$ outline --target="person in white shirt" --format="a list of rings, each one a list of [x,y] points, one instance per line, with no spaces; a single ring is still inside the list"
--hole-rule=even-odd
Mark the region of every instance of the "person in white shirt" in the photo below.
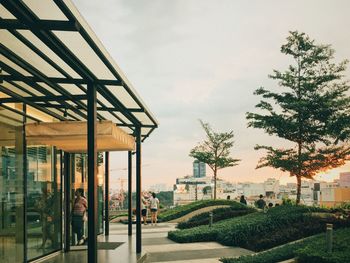
[[[159,208],[159,202],[158,198],[157,198],[155,193],[152,193],[152,195],[150,199],[150,203],[151,217],[151,225],[155,224],[156,226],[157,224],[157,215]]]

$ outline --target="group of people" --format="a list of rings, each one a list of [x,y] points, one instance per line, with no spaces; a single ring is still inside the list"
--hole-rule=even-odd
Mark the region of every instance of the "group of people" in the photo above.
[[[267,206],[266,204],[266,200],[265,202],[264,197],[262,194],[260,194],[259,199],[255,201],[255,206],[259,209],[271,208],[273,207],[273,203],[270,202]],[[241,195],[240,199],[240,203],[247,205],[247,200],[246,200],[244,195]],[[277,206],[280,204],[276,203],[275,206]]]
[[[144,225],[147,225],[147,219],[148,209],[150,210],[151,214],[151,225],[157,225],[157,219],[158,213],[160,206],[159,199],[157,198],[155,193],[152,193],[150,194],[146,192],[144,192],[141,198],[141,213]]]

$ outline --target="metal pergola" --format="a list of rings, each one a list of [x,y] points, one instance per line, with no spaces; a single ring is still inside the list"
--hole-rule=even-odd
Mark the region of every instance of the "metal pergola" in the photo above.
[[[141,253],[141,219],[140,215],[141,205],[140,201],[141,189],[141,143],[157,128],[158,124],[155,118],[145,105],[131,84],[92,31],[70,0],[45,0],[41,1],[23,0],[0,0],[0,107],[18,113],[30,120],[40,122],[28,109],[34,109],[43,113],[54,121],[88,121],[88,200],[90,209],[88,211],[88,262],[97,262],[97,227],[95,223],[97,219],[96,160],[97,156],[96,147],[96,122],[100,120],[110,120],[129,134],[135,137],[136,145],[136,175],[137,211],[136,246],[137,253]],[[129,151],[129,197],[131,197],[131,169],[132,153]],[[23,103],[25,112],[21,112],[11,106],[11,103]],[[108,169],[106,170],[106,190],[108,190]],[[129,219],[131,219],[131,208],[129,203]],[[109,230],[108,222],[105,229],[107,235]],[[106,168],[108,168],[109,161],[106,157]],[[128,232],[131,236],[131,221]],[[108,203],[108,191],[105,198]]]

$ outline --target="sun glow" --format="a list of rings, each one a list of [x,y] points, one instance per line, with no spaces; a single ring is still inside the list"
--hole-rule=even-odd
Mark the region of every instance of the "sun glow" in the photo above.
[[[315,178],[317,180],[330,182],[336,180],[334,179],[339,179],[339,174],[343,172],[349,172],[350,170],[350,163],[348,163],[343,166],[333,169],[329,170],[325,172],[322,172],[316,175]]]

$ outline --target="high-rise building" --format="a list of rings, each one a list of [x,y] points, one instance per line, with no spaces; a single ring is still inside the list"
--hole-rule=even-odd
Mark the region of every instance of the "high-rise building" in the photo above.
[[[193,163],[193,177],[198,178],[206,177],[206,164],[197,160],[196,159]]]

